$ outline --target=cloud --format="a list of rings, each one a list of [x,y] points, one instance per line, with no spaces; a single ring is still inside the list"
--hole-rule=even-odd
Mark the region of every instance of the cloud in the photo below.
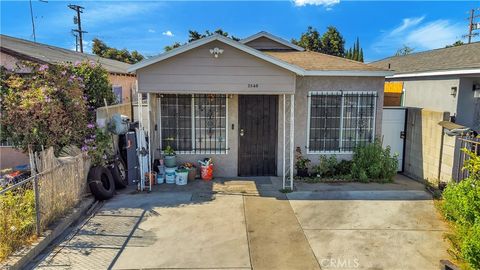
[[[411,18],[404,18],[402,24],[390,32],[390,35],[394,35],[402,32],[405,31],[405,30],[415,26],[422,22],[424,20],[425,16],[421,16],[423,17]]]
[[[295,6],[304,6],[308,5],[323,6],[330,7],[339,3],[340,3],[340,0],[293,0]]]
[[[404,18],[401,24],[396,27],[381,34],[377,41],[372,45],[372,49],[379,54],[392,55],[400,48],[404,45],[414,48],[417,51],[429,50],[437,48],[441,48],[453,43],[457,40],[462,39],[462,35],[465,30],[463,23],[457,23],[444,19],[440,19],[432,21],[426,21],[424,16],[419,17]]]
[[[148,29],[148,32],[150,33],[154,33],[157,32],[153,29]]]
[[[169,30],[166,31],[161,34],[167,36],[169,37],[173,37],[175,35]]]

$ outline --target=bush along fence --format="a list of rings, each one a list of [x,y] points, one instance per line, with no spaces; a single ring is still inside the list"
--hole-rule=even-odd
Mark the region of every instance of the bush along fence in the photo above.
[[[5,260],[8,256],[24,246],[32,242],[46,230],[48,226],[57,221],[66,214],[73,209],[86,193],[86,175],[88,172],[89,160],[85,158],[84,154],[80,154],[74,157],[65,158],[54,167],[15,183],[9,183],[6,187],[0,188],[0,261]]]
[[[480,156],[480,138],[476,137],[468,136],[462,137],[457,137],[457,140],[460,145],[460,152],[457,161],[458,162],[453,176],[457,182],[469,177],[469,170],[464,169],[464,164],[468,162],[471,157],[468,153],[467,151],[473,152],[476,156]]]
[[[452,232],[446,235],[451,244],[450,254],[461,264],[461,269],[480,269],[480,152],[480,138],[469,138],[460,138],[462,145],[462,155],[460,165],[462,169],[459,180],[450,182],[443,192],[442,211],[445,217],[452,225]]]

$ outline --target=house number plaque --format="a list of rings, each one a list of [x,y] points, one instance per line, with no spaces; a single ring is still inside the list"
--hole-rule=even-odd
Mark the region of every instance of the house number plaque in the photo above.
[[[248,88],[258,88],[258,84],[254,83],[250,83],[249,85],[248,83]]]

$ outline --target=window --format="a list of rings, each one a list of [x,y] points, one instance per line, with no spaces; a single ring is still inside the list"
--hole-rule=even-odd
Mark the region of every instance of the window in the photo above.
[[[122,103],[122,86],[116,85],[112,86],[112,89],[116,98],[116,103],[118,103],[118,104]]]
[[[312,153],[319,153],[352,152],[356,146],[368,143],[373,142],[375,130],[376,92],[356,92],[334,91],[326,92],[310,92],[308,97],[309,109],[308,113],[309,117],[308,122],[309,128],[307,136],[308,146],[308,151]]]
[[[163,95],[160,99],[160,113],[161,137],[162,149],[170,145],[178,152],[199,154],[204,153],[226,153],[227,147],[227,99],[225,95],[196,94],[194,95]]]

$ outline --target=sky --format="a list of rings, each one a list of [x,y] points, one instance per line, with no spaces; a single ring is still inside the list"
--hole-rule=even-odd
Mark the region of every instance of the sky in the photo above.
[[[359,38],[367,62],[381,59],[392,55],[404,45],[411,46],[416,52],[444,47],[460,39],[468,30],[468,16],[471,8],[480,8],[480,1],[359,1],[325,0],[245,1],[189,1],[74,1],[68,2],[51,0],[46,3],[38,0],[32,0],[37,42],[44,43],[70,49],[75,48],[75,40],[70,31],[76,27],[73,22],[74,11],[68,8],[67,4],[76,4],[86,7],[82,16],[82,28],[87,32],[84,38],[86,51],[91,53],[91,40],[98,37],[110,46],[121,49],[136,50],[147,56],[153,56],[163,52],[164,47],[178,41],[182,43],[187,42],[189,29],[200,31],[222,29],[237,37],[244,38],[261,31],[266,31],[288,40],[299,37],[311,25],[322,33],[331,25],[337,27],[345,39],[347,50]],[[33,41],[29,1],[5,1],[0,1],[1,15],[0,33]],[[477,36],[473,41],[480,41]]]

